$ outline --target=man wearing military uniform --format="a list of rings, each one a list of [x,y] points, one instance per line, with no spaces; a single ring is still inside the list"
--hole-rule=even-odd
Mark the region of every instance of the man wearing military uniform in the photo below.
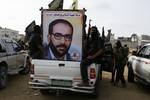
[[[116,45],[114,49],[115,64],[116,74],[116,79],[114,85],[118,86],[119,81],[121,80],[122,85],[123,87],[127,85],[126,84],[125,79],[123,73],[124,75],[124,68],[126,64],[126,57],[124,47],[122,47],[122,45],[120,41],[118,41],[117,40]]]

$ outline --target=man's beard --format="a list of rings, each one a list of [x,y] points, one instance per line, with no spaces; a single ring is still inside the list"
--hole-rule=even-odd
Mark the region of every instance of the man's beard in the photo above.
[[[67,53],[70,46],[69,45],[68,49],[66,45],[62,44],[55,46],[52,44],[54,43],[50,43],[49,45],[52,51],[52,52],[56,58],[62,57]],[[58,49],[59,49],[59,50],[58,51]]]

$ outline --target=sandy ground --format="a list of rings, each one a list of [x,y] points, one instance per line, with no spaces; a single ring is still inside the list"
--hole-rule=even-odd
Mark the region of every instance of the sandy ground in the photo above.
[[[33,90],[29,88],[28,81],[29,80],[28,75],[22,76],[24,75],[12,75],[14,76],[9,76],[9,82],[7,88],[0,90],[0,100],[90,100],[92,99],[88,97],[88,95],[83,94],[79,93],[69,92],[63,92],[62,94],[58,95],[46,95],[48,96],[41,95],[39,91],[37,90]],[[138,83],[127,83],[127,87],[123,88],[114,86],[110,83],[111,74],[107,72],[103,72],[103,77],[101,82],[100,83],[100,88],[99,86],[100,93],[98,98],[95,99],[98,100],[150,100],[150,87],[148,87]],[[127,77],[127,67],[125,70],[125,77]]]

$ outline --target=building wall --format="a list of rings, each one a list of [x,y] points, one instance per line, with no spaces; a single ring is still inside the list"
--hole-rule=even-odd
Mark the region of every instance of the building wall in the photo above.
[[[8,37],[16,40],[20,38],[19,33],[19,31],[6,28],[0,28],[0,37]]]
[[[131,37],[118,37],[118,40],[120,40],[122,44],[123,45],[127,44],[130,49],[135,50],[140,49],[138,48],[146,43],[150,43],[149,40],[150,42],[150,36],[148,35],[141,35],[139,36],[135,34],[132,34]],[[148,41],[149,42],[144,42],[144,41]]]
[[[138,42],[125,41],[121,41],[122,45],[124,46],[126,43],[127,45],[130,49],[132,51],[133,50],[137,50]]]

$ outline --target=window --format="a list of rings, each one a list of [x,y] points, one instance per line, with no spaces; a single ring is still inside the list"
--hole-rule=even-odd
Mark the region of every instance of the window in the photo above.
[[[142,57],[144,57],[145,53],[144,55],[146,48],[146,46],[145,46],[138,52],[137,56]]]
[[[147,48],[145,54],[145,58],[146,58],[150,59],[150,46],[147,46]]]
[[[6,49],[8,53],[14,53],[14,50],[11,42],[7,42],[6,45]]]
[[[20,50],[20,46],[18,44],[14,43],[12,43],[13,47],[16,52]]]

